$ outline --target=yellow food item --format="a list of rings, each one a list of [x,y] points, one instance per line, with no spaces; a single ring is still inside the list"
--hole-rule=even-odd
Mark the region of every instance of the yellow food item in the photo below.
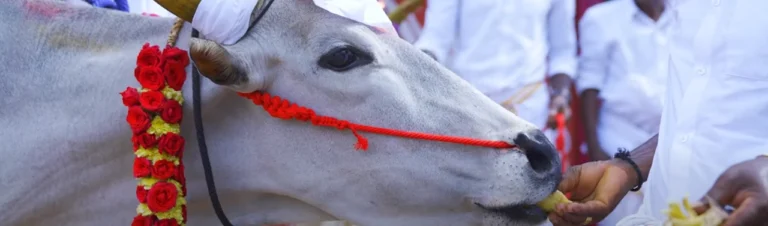
[[[407,1],[400,3],[396,9],[394,10],[388,15],[390,19],[393,23],[398,23],[402,22],[405,18],[413,12],[419,7],[424,5],[425,0],[407,0]]]
[[[536,204],[539,207],[546,212],[549,213],[554,211],[557,204],[562,203],[572,203],[572,201],[567,198],[561,191],[556,191],[553,193],[545,199]],[[583,225],[589,224],[591,222],[591,218],[587,218]]]
[[[555,191],[555,192],[537,204],[537,206],[541,208],[546,212],[552,212],[555,210],[555,206],[560,203],[569,203],[573,202],[571,201],[560,191]]]
[[[718,206],[714,200],[708,198],[710,208],[702,214],[698,215],[690,204],[687,198],[683,198],[683,208],[677,203],[671,203],[669,206],[670,208],[664,211],[668,218],[664,226],[716,226],[720,225],[724,222],[728,215],[723,209]],[[684,207],[685,212],[682,211]]]

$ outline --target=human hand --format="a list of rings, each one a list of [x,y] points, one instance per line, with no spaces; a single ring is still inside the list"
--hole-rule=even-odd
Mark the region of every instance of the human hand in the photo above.
[[[550,221],[556,226],[571,226],[582,225],[590,216],[594,222],[598,222],[603,219],[617,206],[620,201],[630,190],[635,185],[637,176],[631,166],[622,160],[609,160],[603,161],[591,162],[569,168],[560,184],[558,189],[564,193],[570,193],[573,203],[561,204],[557,205],[554,212],[549,214]]]
[[[590,160],[591,161],[598,161],[609,160],[612,158],[601,148],[590,148],[588,149],[588,153]]]
[[[571,117],[572,113],[570,106],[570,100],[569,94],[567,90],[551,95],[548,114],[547,125],[550,128],[557,128],[557,120],[556,116],[559,114],[564,114],[566,122]]]
[[[730,205],[736,209],[726,220],[723,225],[726,226],[749,225],[768,225],[768,189],[768,157],[758,157],[758,158],[742,162],[731,167],[718,177],[714,185],[707,193],[705,197],[709,196],[714,199],[721,205]],[[707,210],[709,206],[705,204],[694,207],[697,213],[701,214]],[[701,203],[707,203],[703,197]]]

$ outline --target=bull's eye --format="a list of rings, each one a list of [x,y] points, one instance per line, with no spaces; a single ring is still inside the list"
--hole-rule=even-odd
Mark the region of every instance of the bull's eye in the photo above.
[[[371,63],[372,61],[371,57],[361,51],[351,47],[342,47],[338,48],[335,48],[327,53],[320,57],[318,64],[321,67],[340,72],[349,70],[356,67]]]

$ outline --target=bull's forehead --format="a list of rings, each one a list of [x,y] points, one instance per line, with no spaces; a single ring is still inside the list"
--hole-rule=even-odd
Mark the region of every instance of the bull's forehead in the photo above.
[[[279,30],[282,37],[287,37],[300,38],[303,43],[306,43],[324,36],[343,36],[344,34],[365,32],[363,33],[385,34],[387,30],[363,24],[358,22],[332,13],[316,5],[310,0],[296,0],[292,1],[275,1],[273,6],[267,11],[262,21],[257,24],[252,32],[258,32],[262,30],[272,31]]]
[[[331,13],[309,1],[297,0],[293,1],[275,1],[262,18],[248,33],[246,38],[254,39],[260,45],[271,45],[279,48],[271,50],[261,49],[277,56],[289,57],[284,55],[288,53],[280,49],[299,49],[304,50],[302,55],[309,54],[313,57],[318,57],[334,48],[346,45],[354,46],[373,55],[379,49],[385,45],[380,36],[392,36],[380,29]],[[243,50],[232,50],[236,52]]]

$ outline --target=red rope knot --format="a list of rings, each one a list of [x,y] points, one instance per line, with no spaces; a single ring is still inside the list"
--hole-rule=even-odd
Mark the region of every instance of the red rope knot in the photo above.
[[[344,130],[349,129],[357,139],[357,144],[356,142],[355,148],[359,150],[367,150],[368,146],[368,140],[364,136],[360,135],[355,127],[355,125],[347,121],[325,116],[315,116],[311,120],[312,124],[317,126],[334,127],[339,130]]]
[[[308,121],[315,117],[315,113],[313,110],[293,104],[291,109],[294,111],[295,116],[297,120],[306,121]]]

